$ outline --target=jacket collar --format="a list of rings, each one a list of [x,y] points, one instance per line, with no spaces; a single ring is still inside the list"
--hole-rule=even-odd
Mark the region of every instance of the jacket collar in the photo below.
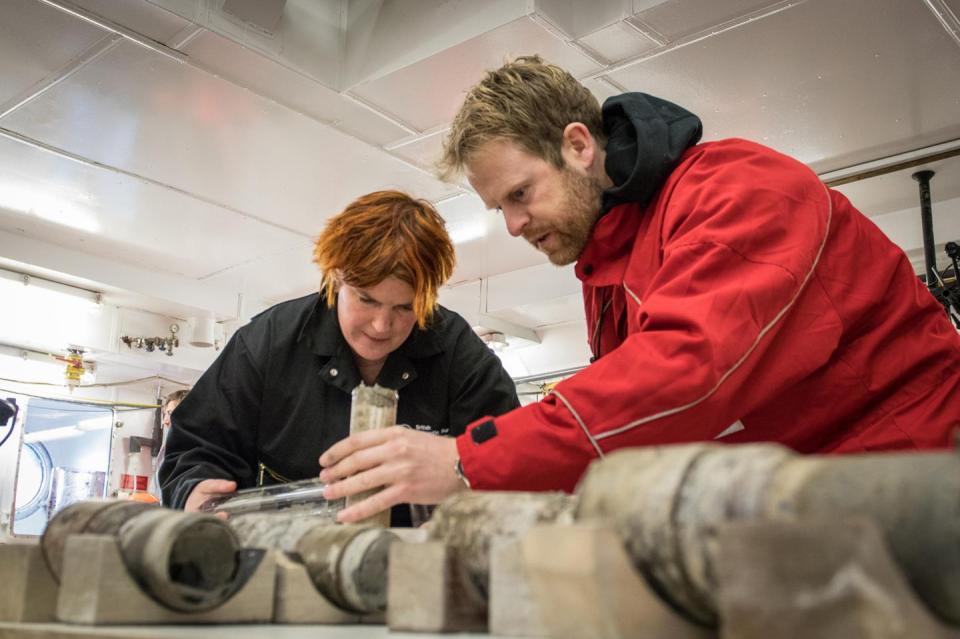
[[[585,284],[596,287],[618,285],[622,283],[627,264],[633,249],[639,227],[645,217],[637,204],[622,204],[616,206],[605,215],[599,218],[591,232],[590,238],[575,266],[575,275]]]

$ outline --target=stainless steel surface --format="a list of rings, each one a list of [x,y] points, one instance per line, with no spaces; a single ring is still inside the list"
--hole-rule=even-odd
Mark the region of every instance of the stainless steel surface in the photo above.
[[[80,471],[67,468],[58,467],[53,469],[47,511],[48,518],[52,518],[61,509],[75,502],[105,497],[108,474],[104,471]]]

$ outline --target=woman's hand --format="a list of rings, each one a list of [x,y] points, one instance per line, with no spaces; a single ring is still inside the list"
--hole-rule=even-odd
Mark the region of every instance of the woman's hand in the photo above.
[[[237,488],[236,482],[231,480],[211,479],[200,481],[188,496],[183,509],[188,512],[199,512],[202,505],[211,499],[223,496],[235,492]]]
[[[328,484],[324,494],[329,501],[382,487],[381,491],[338,513],[338,522],[347,523],[359,521],[400,503],[436,504],[457,491],[467,489],[454,470],[458,454],[455,439],[397,426],[388,428],[363,432],[344,439],[327,450],[318,460],[324,469],[320,474],[320,479]]]

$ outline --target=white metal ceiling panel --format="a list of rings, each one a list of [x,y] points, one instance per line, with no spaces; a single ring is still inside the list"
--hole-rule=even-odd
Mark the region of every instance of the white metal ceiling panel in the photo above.
[[[125,27],[148,38],[168,45],[171,39],[185,28],[191,25],[189,21],[145,0],[124,0],[120,2],[116,0],[71,0],[73,4],[114,23]]]
[[[250,24],[222,10],[223,0],[149,0],[154,3],[188,20],[240,43],[285,66],[296,70],[330,87],[336,87],[342,59],[341,33],[341,0],[286,0],[280,20],[273,32],[266,32],[262,26]]]
[[[604,77],[585,79],[582,83],[594,94],[601,106],[605,100],[610,97],[623,93],[619,88],[615,86]]]
[[[785,5],[785,3],[768,0],[724,0],[719,2],[715,0],[672,0],[658,3],[651,7],[649,0],[634,0],[636,18],[655,29],[669,40],[674,40],[764,9],[771,6]],[[838,4],[832,0],[828,0],[830,4]]]
[[[564,67],[576,76],[584,75],[600,68],[597,64],[528,18],[521,18],[483,35],[471,39],[431,57],[373,81],[355,86],[350,91],[372,104],[423,131],[449,122],[462,102],[464,93],[481,78],[484,70],[498,68],[509,57],[526,54],[539,53],[547,60]]]
[[[585,313],[581,294],[574,294],[552,298],[542,302],[523,304],[488,313],[498,318],[527,328],[536,329],[571,322],[584,320]]]
[[[229,287],[233,282],[242,281],[245,301],[250,304],[260,304],[263,308],[285,300],[296,298],[317,290],[320,282],[320,272],[312,260],[313,241],[306,238],[287,250],[264,255],[244,262],[204,280],[207,285]],[[248,316],[262,309],[252,307],[245,310]]]
[[[360,139],[379,146],[408,135],[406,130],[375,113],[349,100],[338,93],[294,70],[287,68],[232,40],[205,30],[181,49],[200,65],[224,78],[345,132]]]
[[[507,231],[502,217],[498,212],[486,210],[480,198],[471,193],[440,202],[437,208],[446,221],[448,230],[456,246],[457,265],[450,282],[454,284],[468,280],[477,279],[545,263],[546,257],[520,238],[511,237]]]
[[[306,241],[304,237],[197,200],[184,194],[111,171],[73,161],[0,136],[0,229],[49,240],[66,247],[94,253],[101,257],[172,274],[198,278],[259,256],[286,251]]]
[[[439,292],[439,304],[462,315],[468,323],[475,324],[480,311],[481,303],[482,283],[476,279],[442,287]]]
[[[495,30],[502,25],[525,15],[529,11],[528,3],[514,0],[484,0],[480,2],[465,2],[458,0],[347,0],[347,26],[345,36],[346,55],[340,88],[347,89],[361,82],[368,82],[434,55],[479,35]]]
[[[316,233],[323,220],[363,193],[387,187],[400,187],[429,199],[437,199],[456,190],[364,143],[212,75],[131,44],[123,44],[10,116],[7,126],[27,136],[68,151],[143,176],[304,233]]]
[[[623,22],[618,22],[579,38],[579,42],[589,47],[609,60],[614,61],[635,57],[655,48],[658,44],[634,28]]]
[[[578,39],[587,34],[594,33],[625,18],[633,12],[631,0],[593,0],[586,2],[575,0],[535,0],[536,12],[542,15],[572,38]]]
[[[572,295],[579,296],[583,287],[576,277],[573,265],[558,267],[552,264],[545,263],[519,270],[490,277],[485,312],[496,313],[527,304],[540,304],[550,302],[558,298]],[[582,301],[580,311],[578,318],[582,317]]]
[[[448,130],[444,129],[422,137],[418,137],[411,142],[389,147],[392,153],[408,161],[429,171],[434,171],[437,163],[443,152],[443,142]]]
[[[30,88],[51,77],[59,70],[94,44],[110,34],[90,24],[33,0],[4,0],[0,22],[0,112],[12,101],[28,92]]]
[[[850,0],[842,2],[810,1],[782,12],[646,60],[613,73],[611,78],[632,90],[644,91],[675,101],[702,116],[706,139],[740,136],[762,142],[802,160],[822,172],[960,137],[960,49],[921,2]]]

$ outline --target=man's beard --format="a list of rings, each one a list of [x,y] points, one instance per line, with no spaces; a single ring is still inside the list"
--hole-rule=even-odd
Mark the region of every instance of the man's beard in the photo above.
[[[551,262],[558,266],[570,264],[578,260],[586,245],[593,227],[599,215],[603,188],[596,178],[581,174],[566,167],[562,171],[561,182],[564,194],[561,204],[563,214],[555,224],[562,224],[563,228],[552,227],[525,233],[526,239],[537,249],[536,240],[547,232],[555,235],[561,245],[549,252],[544,251]]]

